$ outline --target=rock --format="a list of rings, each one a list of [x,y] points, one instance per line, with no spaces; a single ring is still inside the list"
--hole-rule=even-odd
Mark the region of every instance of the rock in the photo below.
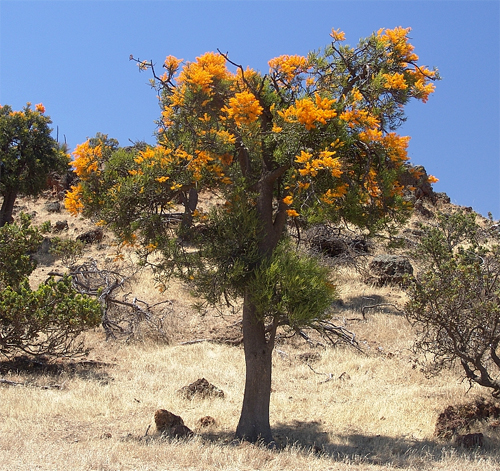
[[[54,232],[60,232],[64,230],[68,230],[69,228],[67,220],[63,220],[65,221],[59,221],[55,222],[54,227]]]
[[[170,430],[169,435],[175,438],[189,438],[193,436],[194,434],[191,429],[190,429],[186,426],[182,424],[177,424],[179,425],[174,425]]]
[[[406,171],[405,171],[399,176],[400,184],[408,190],[414,198],[416,200],[423,198],[427,199],[434,203],[437,200],[431,184],[428,180],[428,175],[425,168],[422,166],[414,166],[408,163]]]
[[[54,201],[56,202],[49,202],[45,204],[45,210],[50,213],[59,213],[61,210],[61,205],[59,201]]]
[[[433,218],[434,216],[433,212],[426,207],[423,202],[423,200],[417,200],[414,205],[414,209],[424,217],[428,219]]]
[[[374,257],[369,267],[372,272],[373,276],[366,281],[376,283],[377,285],[394,284],[400,284],[404,282],[405,275],[413,275],[413,268],[410,262],[406,257],[395,255],[382,254]]]
[[[180,394],[187,399],[192,399],[195,397],[207,398],[208,397],[217,397],[224,398],[224,393],[223,391],[207,381],[204,377],[186,386],[182,387],[179,391]]]
[[[193,432],[185,425],[182,418],[164,409],[160,409],[155,412],[154,417],[155,424],[158,432],[173,437],[177,438],[181,438],[193,436]]]
[[[97,228],[92,230],[91,230],[84,233],[76,237],[76,239],[83,242],[87,244],[91,244],[95,242],[100,242],[103,238],[104,233],[102,228]]]
[[[201,428],[206,428],[212,426],[216,425],[216,421],[213,417],[209,416],[204,416],[198,420],[198,426]]]

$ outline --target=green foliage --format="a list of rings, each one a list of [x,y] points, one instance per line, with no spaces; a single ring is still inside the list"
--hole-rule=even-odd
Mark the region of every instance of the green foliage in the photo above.
[[[255,211],[246,211],[241,197],[237,197],[232,205],[224,207],[215,207],[210,211],[206,224],[200,225],[194,243],[200,248],[199,253],[200,258],[197,264],[192,266],[192,276],[199,294],[205,297],[209,303],[215,305],[222,299],[226,302],[239,296],[243,296],[245,289],[252,276],[255,268],[262,261],[258,246],[261,238],[259,235],[260,229]]]
[[[43,355],[68,356],[84,352],[83,343],[76,338],[85,330],[97,326],[100,322],[100,306],[98,301],[78,293],[72,288],[70,278],[66,277],[60,281],[49,280],[35,291],[31,290],[26,278],[15,291],[9,286],[0,293],[0,353],[8,355],[18,351],[33,355]]]
[[[60,257],[64,265],[67,266],[73,265],[76,261],[82,254],[85,247],[85,243],[79,240],[70,239],[66,238],[53,237],[51,240],[51,246],[48,252],[57,257]]]
[[[309,256],[301,255],[294,251],[289,242],[285,241],[278,246],[270,259],[265,261],[254,271],[254,275],[248,283],[248,288],[252,295],[252,299],[260,316],[265,317],[277,318],[279,323],[290,326],[293,330],[309,326],[329,317],[329,308],[337,296],[335,287],[331,280],[330,269],[320,264],[318,260]]]
[[[0,353],[6,355],[19,351],[35,355],[43,354],[61,356],[76,354],[84,351],[82,343],[76,340],[81,332],[100,323],[101,311],[99,302],[77,292],[71,285],[71,279],[67,277],[58,282],[51,279],[34,291],[30,288],[28,277],[36,267],[36,261],[30,254],[36,252],[43,238],[37,228],[32,226],[28,215],[21,214],[19,223],[8,224],[0,228]],[[62,254],[66,246],[63,242],[59,250]]]
[[[409,301],[405,308],[408,319],[417,328],[418,336],[416,344],[417,350],[431,355],[430,372],[436,372],[456,361],[460,362],[469,380],[492,389],[494,395],[500,395],[500,383],[497,378],[500,371],[499,347],[500,339],[500,250],[498,233],[484,231],[475,220],[475,214],[457,212],[450,215],[438,215],[436,225],[423,227],[423,235],[415,254],[423,267],[408,288]]]
[[[36,260],[30,255],[36,251],[42,242],[43,238],[37,228],[32,226],[28,215],[21,214],[19,223],[13,223],[0,227],[0,290],[5,289],[8,285],[16,289],[24,279],[30,275],[36,267]]]
[[[0,179],[0,193],[4,198],[0,216],[0,227],[11,220],[12,208],[17,194],[36,196],[47,187],[47,177],[51,171],[65,173],[68,169],[69,158],[64,147],[59,145],[56,140],[51,137],[50,118],[44,115],[44,109],[42,105],[37,105],[34,111],[28,103],[22,111],[13,111],[9,105],[0,106],[0,144],[1,156]]]

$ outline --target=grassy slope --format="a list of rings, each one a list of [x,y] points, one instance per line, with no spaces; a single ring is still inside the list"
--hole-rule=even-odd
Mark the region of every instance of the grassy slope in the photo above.
[[[242,348],[206,342],[181,346],[180,340],[207,338],[210,328],[234,323],[238,317],[219,318],[208,312],[202,316],[191,308],[189,294],[178,284],[161,296],[154,288],[151,279],[145,274],[134,284],[134,294],[153,302],[166,297],[174,301],[169,328],[173,342],[169,345],[105,342],[99,329],[88,334],[88,341],[94,348],[89,359],[106,363],[98,367],[67,368],[55,374],[37,373],[36,368],[2,370],[1,378],[26,384],[22,386],[0,386],[0,470],[157,470],[174,469],[213,470],[377,470],[390,469],[497,470],[500,466],[500,434],[485,427],[485,446],[478,451],[468,451],[433,439],[436,416],[448,405],[470,400],[486,392],[476,388],[468,392],[468,383],[461,382],[459,370],[428,380],[421,372],[411,351],[412,333],[404,318],[390,308],[369,311],[366,321],[362,319],[360,309],[372,299],[402,304],[405,295],[395,288],[377,288],[363,284],[357,272],[345,269],[339,273],[344,304],[339,310],[336,322],[355,332],[365,353],[343,347],[333,349],[313,348],[295,340],[279,342],[274,353],[273,390],[271,400],[271,421],[277,442],[286,447],[280,451],[271,451],[253,445],[234,443],[231,439],[239,417],[243,391],[244,368]],[[160,438],[150,426],[154,410],[164,408],[182,416],[186,424],[198,433],[192,441],[176,441]],[[184,400],[176,390],[202,377],[224,390],[225,399]],[[40,202],[22,202],[30,211],[36,204],[36,221],[68,219],[71,237],[81,232],[89,222],[71,219],[65,214],[47,215]],[[34,284],[44,279],[49,271],[63,269],[47,257],[32,278]],[[196,422],[208,414],[216,419],[216,425],[202,430]],[[84,256],[103,259],[113,248],[93,249]],[[300,354],[317,353],[320,358],[307,364]]]

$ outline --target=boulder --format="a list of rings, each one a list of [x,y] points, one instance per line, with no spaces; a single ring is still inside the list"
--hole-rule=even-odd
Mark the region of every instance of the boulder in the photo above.
[[[86,244],[91,244],[95,242],[100,242],[103,238],[104,233],[102,228],[95,228],[97,229],[90,230],[76,237],[76,239],[85,243]]]
[[[163,409],[158,409],[154,415],[154,419],[157,431],[161,433],[172,437],[179,438],[189,437],[193,435],[193,433],[184,423],[182,418],[174,414],[167,410]]]
[[[69,228],[67,220],[63,220],[65,221],[59,221],[55,222],[54,227],[54,232],[60,232],[64,230],[68,230]]]
[[[224,398],[224,393],[223,391],[207,381],[205,378],[202,378],[186,386],[182,387],[179,391],[180,394],[187,399],[192,399],[196,397],[204,398],[211,397],[217,397]]]
[[[54,201],[56,202],[49,202],[45,204],[45,210],[50,213],[59,213],[61,210],[61,205],[59,201]]]
[[[366,281],[372,282],[378,285],[393,284],[400,284],[404,282],[405,275],[413,275],[413,268],[410,262],[406,257],[397,255],[382,254],[382,255],[375,256],[369,266],[372,276]]]

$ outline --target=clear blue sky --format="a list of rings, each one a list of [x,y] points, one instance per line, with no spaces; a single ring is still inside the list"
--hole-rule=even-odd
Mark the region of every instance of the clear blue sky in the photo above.
[[[131,141],[143,140],[153,144],[154,121],[160,115],[155,93],[148,85],[149,73],[139,73],[136,65],[128,60],[131,53],[142,60],[152,60],[160,67],[167,54],[190,60],[207,51],[226,50],[234,61],[265,72],[269,59],[282,54],[303,54],[328,44],[331,27],[345,31],[348,44],[355,45],[357,41],[382,27],[412,27],[411,37],[417,54],[425,65],[438,67],[443,78],[427,104],[416,102],[407,108],[408,120],[399,133],[411,136],[409,154],[413,163],[425,165],[427,171],[440,179],[434,189],[448,193],[454,203],[472,207],[483,215],[491,211],[496,219],[500,218],[500,82],[499,75],[500,53],[500,1],[356,1],[263,1],[118,1],[44,1],[0,0],[0,104],[8,104],[19,110],[27,102],[44,104],[53,121],[54,130],[59,127],[59,140],[65,139],[71,148],[102,131],[126,146]]]

